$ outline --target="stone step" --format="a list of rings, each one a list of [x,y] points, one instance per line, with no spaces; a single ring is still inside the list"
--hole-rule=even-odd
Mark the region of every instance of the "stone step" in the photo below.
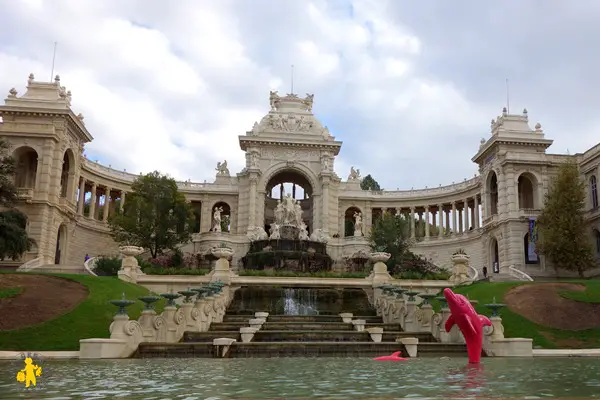
[[[414,337],[419,339],[419,344],[424,343],[429,343],[436,342],[436,340],[431,333],[425,332],[415,332],[393,331],[384,331],[382,337],[382,342],[395,342],[399,338],[405,338]]]
[[[379,327],[384,329],[384,331],[402,331],[402,328],[400,324],[380,323],[366,323],[365,328],[375,327]]]
[[[353,331],[354,329],[353,325],[340,322],[267,322],[261,326],[261,330],[270,331],[341,331]]]
[[[193,332],[189,331],[184,333],[181,342],[208,342],[212,343],[213,340],[217,338],[229,338],[239,340],[240,342],[241,338],[239,331],[215,331],[197,332]]]
[[[83,265],[73,265],[45,264],[29,271],[33,273],[37,272],[40,273],[56,273],[77,274],[88,274]]]
[[[238,315],[226,314],[225,316],[224,314],[223,322],[230,323],[242,322],[247,323],[249,320],[254,318],[254,314],[248,315]]]
[[[269,315],[266,322],[342,322],[342,318],[339,316],[327,316],[323,315],[303,316],[279,315]],[[382,318],[377,316],[354,316],[353,319],[362,319],[369,323],[383,323]]]
[[[279,331],[273,330],[259,330],[254,334],[253,341],[258,342],[308,342],[312,341],[325,342],[335,342],[346,341],[365,342],[370,341],[370,335],[366,332],[346,331],[332,330],[334,331],[297,330],[292,331],[288,330],[283,330]]]
[[[374,357],[391,354],[397,351],[402,351],[402,357],[408,357],[403,345],[391,342],[385,342],[377,343],[369,341],[362,342],[257,342],[243,343],[239,342],[233,343],[227,356],[231,358],[247,358],[300,357]],[[206,342],[191,342],[189,343],[141,343],[133,357],[138,358],[215,358],[215,346]],[[466,346],[462,344],[428,343],[420,343],[418,347],[418,357],[466,357]]]
[[[517,282],[522,280],[509,274],[505,273],[501,273],[499,274],[493,274],[489,276],[490,283],[491,282]]]
[[[234,331],[238,332],[241,327],[249,327],[249,323],[247,319],[246,321],[242,322],[230,322],[214,323],[214,322],[210,324],[209,331]]]

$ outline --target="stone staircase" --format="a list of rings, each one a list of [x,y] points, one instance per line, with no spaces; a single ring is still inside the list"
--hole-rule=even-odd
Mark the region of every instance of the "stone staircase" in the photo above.
[[[31,270],[31,272],[46,273],[56,273],[77,274],[87,274],[87,272],[84,268],[83,264],[79,265],[45,264]]]
[[[511,275],[512,274],[506,273],[497,273],[499,274],[494,273],[494,274],[489,275],[489,281],[492,282],[516,282],[523,281],[523,280]]]
[[[437,356],[465,356],[466,348],[464,344],[437,343],[431,333],[423,332],[403,332],[399,324],[385,324],[379,316],[355,316],[366,321],[365,329],[372,327],[379,327],[384,329],[381,342],[374,342],[367,331],[355,331],[352,323],[344,323],[340,316],[305,316],[269,315],[250,342],[241,342],[240,328],[248,326],[251,315],[234,315],[224,315],[223,322],[212,323],[207,332],[185,332],[180,343],[141,343],[135,356],[139,358],[204,357],[217,357],[216,348],[213,344],[213,339],[224,338],[235,339],[226,357],[239,358],[256,357],[373,357],[390,354],[397,351],[402,351],[404,356],[408,356],[403,344],[396,343],[397,338],[408,337],[419,338],[418,357]]]

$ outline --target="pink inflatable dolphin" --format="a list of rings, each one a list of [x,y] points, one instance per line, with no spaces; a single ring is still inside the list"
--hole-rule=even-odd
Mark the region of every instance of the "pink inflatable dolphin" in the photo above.
[[[448,304],[451,314],[445,325],[446,332],[450,331],[452,327],[456,324],[462,333],[465,339],[467,347],[469,363],[476,364],[480,362],[483,342],[483,326],[491,326],[491,322],[486,316],[478,315],[471,303],[464,295],[456,294],[450,289],[446,288],[443,292]]]
[[[401,352],[399,351],[391,354],[392,355],[378,357],[373,359],[373,360],[380,361],[404,361],[409,359],[407,358],[400,357]]]

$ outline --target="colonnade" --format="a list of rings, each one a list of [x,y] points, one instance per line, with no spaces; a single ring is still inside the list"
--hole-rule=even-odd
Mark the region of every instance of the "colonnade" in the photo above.
[[[122,190],[116,190],[107,185],[100,185],[83,177],[80,178],[77,205],[77,214],[84,216],[85,212],[84,208],[85,204],[86,194],[91,192],[90,205],[89,210],[86,216],[92,219],[101,220],[106,223],[109,217],[115,210],[117,199],[121,212],[124,206],[126,198],[126,192]]]

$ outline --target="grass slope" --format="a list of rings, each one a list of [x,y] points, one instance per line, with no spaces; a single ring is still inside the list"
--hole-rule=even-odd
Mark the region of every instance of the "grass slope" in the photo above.
[[[56,274],[48,274],[54,276],[67,278],[85,285],[89,290],[89,296],[72,311],[61,316],[41,324],[21,329],[6,331],[0,331],[0,350],[13,350],[17,351],[32,350],[79,350],[79,339],[109,337],[109,327],[117,308],[109,303],[110,300],[121,299],[124,292],[127,299],[136,299],[149,293],[148,289],[122,281],[115,277],[96,277],[84,275]],[[138,319],[144,305],[138,301],[128,308],[130,319]],[[157,303],[157,312],[161,312],[166,301],[162,300]]]
[[[533,338],[534,346],[546,348],[585,348],[600,347],[600,329],[593,329],[578,331],[569,331],[551,328],[539,325],[518,314],[511,312],[507,307],[499,311],[503,321],[505,337],[516,337]],[[480,301],[475,307],[478,313],[490,316],[490,311],[483,305],[494,301],[503,302],[504,296],[510,289],[524,283],[518,282],[486,283],[482,282],[459,288],[455,292],[465,295],[470,299]],[[572,280],[568,283],[580,283],[588,289],[584,292],[564,292],[560,294],[570,299],[589,302],[600,299],[600,281]]]
[[[14,297],[18,295],[23,291],[23,287],[15,287],[11,288],[8,288],[0,289],[0,299],[5,298],[9,298]]]

